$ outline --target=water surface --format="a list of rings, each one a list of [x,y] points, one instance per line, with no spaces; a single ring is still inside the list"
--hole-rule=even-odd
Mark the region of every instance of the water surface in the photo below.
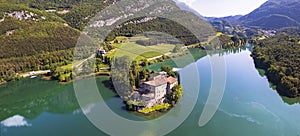
[[[227,73],[226,88],[222,102],[217,112],[210,122],[205,127],[198,127],[198,121],[208,96],[211,82],[211,69],[208,57],[203,57],[196,62],[199,68],[199,73],[192,71],[188,71],[191,73],[180,73],[183,74],[199,74],[201,80],[199,98],[193,111],[184,123],[168,135],[173,136],[196,136],[237,136],[241,135],[246,136],[264,136],[268,135],[273,136],[296,136],[300,135],[300,129],[299,125],[300,119],[300,109],[299,100],[280,97],[275,90],[271,89],[268,81],[265,76],[261,75],[254,65],[253,60],[250,56],[251,52],[247,49],[240,49],[217,53],[208,53],[211,55],[225,57]],[[84,135],[91,136],[102,136],[107,134],[102,132],[92,125],[84,115],[84,112],[90,112],[96,102],[89,105],[82,109],[78,105],[74,92],[72,84],[60,85],[53,81],[43,81],[38,78],[34,79],[26,79],[8,84],[0,87],[0,119],[1,123],[0,132],[0,136],[38,136],[42,135],[47,136],[67,136],[65,135],[80,136]],[[97,83],[101,93],[105,100],[102,104],[106,103],[117,113],[122,116],[132,120],[145,120],[154,118],[160,115],[155,115],[146,117],[128,112],[124,110],[122,100],[117,97],[112,90],[105,86],[105,84],[109,77],[98,77]],[[149,66],[157,70],[162,64]],[[171,64],[173,62],[165,62],[164,64]],[[185,95],[183,99],[188,99]],[[88,82],[89,79],[84,79]],[[193,53],[201,56],[195,52]],[[180,103],[177,108],[181,106]]]

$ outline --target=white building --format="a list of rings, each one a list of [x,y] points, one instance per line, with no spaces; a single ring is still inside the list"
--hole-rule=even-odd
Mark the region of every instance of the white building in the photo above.
[[[161,72],[160,75],[154,77],[149,80],[151,81],[144,82],[141,87],[140,90],[144,92],[146,92],[147,93],[143,95],[146,96],[144,100],[149,100],[154,99],[157,101],[165,97],[166,95],[171,93],[171,89],[178,83],[177,79],[173,77],[167,77],[167,75],[165,72]],[[152,98],[151,98],[147,96],[152,96]],[[151,94],[153,95],[150,95]]]

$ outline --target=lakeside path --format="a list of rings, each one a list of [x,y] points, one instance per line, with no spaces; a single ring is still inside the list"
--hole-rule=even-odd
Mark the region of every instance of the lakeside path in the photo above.
[[[48,70],[41,70],[39,71],[32,71],[28,73],[21,74],[22,77],[25,78],[32,76],[41,75],[46,74],[52,71]]]

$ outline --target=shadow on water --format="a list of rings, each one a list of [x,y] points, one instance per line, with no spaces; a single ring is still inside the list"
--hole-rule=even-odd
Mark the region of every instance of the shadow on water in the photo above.
[[[291,105],[300,104],[300,98],[290,98],[283,96],[281,96],[282,100],[287,104]]]

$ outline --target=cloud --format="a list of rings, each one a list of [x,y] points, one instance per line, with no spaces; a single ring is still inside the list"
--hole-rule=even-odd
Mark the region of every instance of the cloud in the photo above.
[[[33,126],[27,122],[24,117],[23,117],[19,115],[16,115],[3,121],[0,123],[6,127],[16,127],[29,126]]]

